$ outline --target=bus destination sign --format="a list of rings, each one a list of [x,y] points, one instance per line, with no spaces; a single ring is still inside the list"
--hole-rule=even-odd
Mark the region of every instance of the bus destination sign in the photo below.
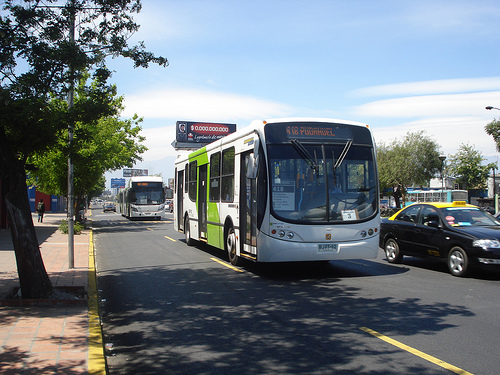
[[[314,139],[337,138],[344,138],[349,136],[345,128],[334,128],[333,126],[317,125],[291,125],[286,127],[285,131],[288,139]],[[338,134],[341,132],[343,134]]]

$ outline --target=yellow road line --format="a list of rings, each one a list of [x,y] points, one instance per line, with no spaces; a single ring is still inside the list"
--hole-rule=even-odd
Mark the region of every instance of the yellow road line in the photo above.
[[[474,375],[468,372],[425,353],[404,344],[396,340],[390,338],[386,336],[368,328],[364,327],[360,327],[360,329],[386,342],[410,353],[426,360],[457,374],[464,375]]]
[[[149,231],[154,231],[152,228],[146,227],[146,229],[151,230]]]
[[[93,239],[93,234],[91,229],[89,236],[89,254],[88,277],[88,326],[89,334],[88,343],[89,347],[88,354],[88,374],[99,374],[106,375],[106,369],[102,333],[98,309],[97,281],[96,274]]]
[[[209,258],[212,260],[226,267],[238,272],[243,272],[243,270],[241,270],[233,266],[215,258]]]
[[[165,238],[170,240],[174,242],[178,242],[176,240],[167,236],[164,236]]]

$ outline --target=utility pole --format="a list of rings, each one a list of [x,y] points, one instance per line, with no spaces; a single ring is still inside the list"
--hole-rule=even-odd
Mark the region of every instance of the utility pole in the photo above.
[[[74,125],[71,119],[68,126],[68,143],[69,147],[68,160],[68,205],[67,212],[68,234],[68,265],[70,269],[74,269],[74,191],[74,176],[72,154],[73,135]],[[71,62],[70,65],[70,83],[68,97],[68,108],[70,113],[73,106],[74,96],[74,70]],[[74,0],[71,1],[70,27],[70,42],[73,47],[75,41],[75,5]]]

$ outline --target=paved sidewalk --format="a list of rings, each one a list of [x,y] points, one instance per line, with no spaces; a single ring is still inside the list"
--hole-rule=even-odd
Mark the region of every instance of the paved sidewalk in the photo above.
[[[74,304],[49,301],[43,305],[21,306],[1,306],[7,304],[4,299],[11,289],[19,286],[15,256],[11,239],[10,230],[0,230],[0,298],[2,302],[0,306],[0,374],[72,374],[105,373],[104,360],[102,353],[102,335],[100,342],[101,360],[98,367],[93,364],[95,340],[91,338],[96,332],[96,314],[89,310],[97,310],[97,295],[95,289],[95,272],[93,255],[92,235],[90,229],[74,237],[74,269],[68,269],[68,253],[67,236],[57,229],[61,219],[66,219],[66,214],[45,213],[44,223],[38,223],[36,214],[32,214],[41,250],[43,260],[53,286],[58,287],[84,287],[85,295],[89,294],[89,301],[78,301]],[[92,297],[89,289],[89,281],[94,292]],[[97,331],[100,336],[100,326]]]

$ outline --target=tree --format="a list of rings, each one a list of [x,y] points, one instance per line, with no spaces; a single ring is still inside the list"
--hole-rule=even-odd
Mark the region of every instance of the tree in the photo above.
[[[491,169],[496,167],[496,163],[490,163],[487,165],[480,165],[486,160],[479,151],[475,150],[473,146],[468,144],[460,144],[457,154],[450,156],[448,167],[448,174],[453,177],[456,177],[458,183],[467,187],[467,189],[487,189],[487,181]]]
[[[497,151],[499,151],[500,153],[500,121],[495,119],[493,121],[489,123],[485,126],[485,130],[487,134],[492,136],[495,142]]]
[[[123,120],[118,117],[122,108],[123,97],[116,97],[116,89],[113,85],[113,90],[108,93],[109,112],[117,114],[98,119],[91,124],[80,122],[74,123],[73,158],[75,175],[74,188],[77,201],[81,201],[84,196],[101,187],[103,175],[106,171],[120,169],[124,167],[131,167],[138,161],[143,159],[139,156],[148,149],[140,143],[146,139],[139,134],[141,128],[139,124],[143,120],[135,116],[131,119]],[[67,168],[68,138],[67,131],[64,131],[56,144],[49,150],[35,153],[27,162],[33,166],[34,171],[30,172],[31,182],[44,192],[60,195],[67,195]],[[85,80],[82,80],[77,88],[75,101],[77,105],[93,97],[85,84]],[[65,103],[58,99],[52,100],[52,106],[58,108]]]
[[[439,146],[432,138],[425,136],[424,131],[418,131],[414,133],[408,132],[404,139],[400,141],[395,139],[390,145],[381,144],[377,149],[377,159],[381,191],[385,188],[392,188],[397,203],[400,193],[404,203],[404,196],[407,187],[427,185],[430,179],[434,177],[440,170],[441,166],[441,162],[439,159]]]
[[[140,0],[71,0],[61,7],[58,0],[24,1],[16,5],[13,0],[5,0],[3,8],[4,12],[0,18],[0,176],[17,263],[19,279],[23,298],[46,298],[52,293],[52,286],[42,261],[28,203],[25,168],[26,160],[36,152],[46,151],[55,144],[62,131],[78,122],[91,123],[104,116],[110,116],[106,81],[111,75],[104,62],[107,56],[132,58],[135,67],[146,67],[152,62],[166,67],[168,61],[145,50],[142,42],[135,46],[128,46],[128,39],[139,27],[131,16],[141,10]],[[92,92],[97,95],[84,105],[66,106],[56,109],[50,104],[52,98],[65,99],[72,90],[73,85],[89,71],[99,86]],[[77,33],[74,26],[76,13],[80,16]]]

